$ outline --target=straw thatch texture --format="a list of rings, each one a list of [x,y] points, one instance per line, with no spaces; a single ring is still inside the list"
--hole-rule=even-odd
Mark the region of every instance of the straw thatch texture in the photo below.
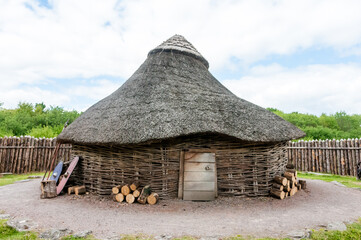
[[[286,142],[278,143],[261,144],[243,143],[237,142],[233,139],[222,136],[208,135],[208,139],[203,136],[194,136],[187,138],[180,138],[174,141],[144,145],[122,146],[114,147],[73,145],[73,153],[83,157],[77,177],[78,184],[85,184],[90,191],[102,195],[107,195],[111,193],[111,188],[116,185],[137,181],[143,185],[150,185],[154,191],[159,193],[161,198],[177,198],[179,177],[180,151],[190,149],[200,149],[215,152],[216,158],[218,185],[218,194],[229,196],[268,196],[271,183],[274,176],[283,172],[287,160],[286,155]]]
[[[240,140],[256,142],[280,142],[301,137],[305,134],[293,125],[265,109],[239,98],[233,94],[214,78],[207,68],[209,63],[198,53],[192,45],[181,36],[170,39],[149,53],[148,58],[132,76],[116,91],[91,107],[61,133],[58,137],[58,141],[79,144],[95,144],[100,145],[115,144],[119,145],[151,142],[199,133],[216,133],[231,136]]]

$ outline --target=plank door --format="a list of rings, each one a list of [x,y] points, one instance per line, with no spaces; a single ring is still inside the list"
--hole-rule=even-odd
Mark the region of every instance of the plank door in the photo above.
[[[217,180],[215,158],[215,153],[198,153],[186,152],[184,155],[184,172],[183,195],[183,200],[194,200],[207,201],[214,200],[217,194]]]

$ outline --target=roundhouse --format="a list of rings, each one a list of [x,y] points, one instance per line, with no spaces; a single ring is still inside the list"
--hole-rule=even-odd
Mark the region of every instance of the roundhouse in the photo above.
[[[73,153],[82,157],[76,177],[80,183],[85,184],[89,191],[99,194],[110,194],[113,186],[123,183],[138,182],[142,185],[150,185],[154,191],[158,192],[161,198],[180,198],[186,200],[212,200],[219,195],[230,196],[268,196],[273,176],[282,173],[287,162],[286,149],[287,141],[303,137],[304,132],[271,112],[236,96],[220,83],[208,70],[209,63],[183,36],[175,35],[154,49],[150,51],[146,60],[130,78],[117,90],[88,109],[58,136],[58,141],[73,144]]]

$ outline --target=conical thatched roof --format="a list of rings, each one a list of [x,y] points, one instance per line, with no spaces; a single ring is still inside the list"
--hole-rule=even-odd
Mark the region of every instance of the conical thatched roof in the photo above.
[[[217,133],[237,138],[244,141],[265,142],[276,142],[299,138],[306,134],[290,123],[265,109],[239,98],[233,94],[214,78],[208,70],[208,63],[194,47],[180,35],[176,35],[171,38],[150,52],[146,60],[139,68],[120,88],[110,95],[92,106],[62,132],[58,137],[59,141],[84,144],[129,144],[160,140],[200,133]]]

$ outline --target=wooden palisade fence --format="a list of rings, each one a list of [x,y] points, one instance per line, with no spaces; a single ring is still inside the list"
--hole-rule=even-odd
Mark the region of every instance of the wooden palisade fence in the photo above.
[[[361,139],[345,139],[343,140],[317,140],[293,142],[289,142],[288,153],[289,162],[294,164],[299,171],[308,171],[343,175],[356,176],[357,167],[357,163],[361,161]]]
[[[8,137],[0,138],[0,172],[8,172],[20,174],[20,173],[37,172],[48,170],[50,166],[51,157],[55,149],[56,145],[56,138],[37,138],[26,136],[24,137]],[[69,161],[71,153],[71,145],[61,145],[59,150],[58,159],[62,159],[64,161]]]
[[[361,139],[349,139],[345,140],[325,140],[289,142],[288,151],[288,156],[289,162],[294,164],[299,171],[307,171],[345,175],[356,176],[357,163],[361,161]],[[0,138],[0,172],[25,173],[34,172],[49,170],[51,157],[55,149],[56,143],[56,138],[35,138],[26,136],[24,137],[8,137]],[[61,145],[59,151],[58,160],[69,161],[71,157],[71,145]]]

